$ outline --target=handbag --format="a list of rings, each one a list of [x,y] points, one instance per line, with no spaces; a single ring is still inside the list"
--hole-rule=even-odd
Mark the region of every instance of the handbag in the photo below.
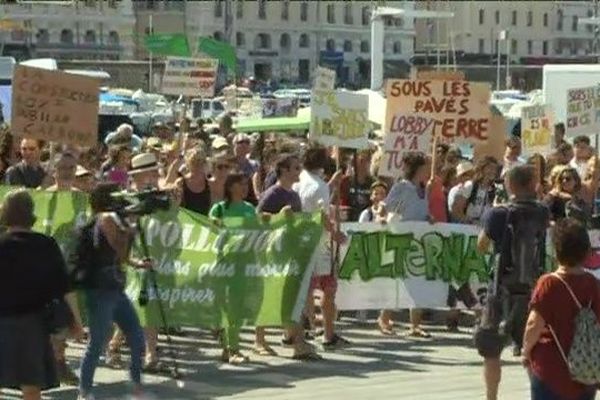
[[[570,294],[577,306],[579,311],[575,318],[575,331],[573,341],[571,347],[567,353],[560,343],[554,330],[548,323],[548,327],[555,341],[561,355],[567,366],[572,379],[586,385],[596,385],[600,383],[600,325],[592,308],[591,304],[584,307],[580,302],[571,288],[565,280],[557,274],[551,274],[562,282]]]
[[[60,298],[52,300],[45,305],[43,311],[44,320],[48,329],[51,334],[57,334],[71,326],[74,321],[74,317],[70,308],[64,299]]]

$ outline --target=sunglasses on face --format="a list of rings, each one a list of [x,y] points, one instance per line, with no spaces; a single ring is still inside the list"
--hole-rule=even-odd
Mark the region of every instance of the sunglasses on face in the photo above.
[[[21,151],[35,151],[38,149],[35,147],[21,147]]]
[[[561,178],[561,182],[569,182],[574,181],[574,177],[570,176],[566,175],[568,176],[562,176]]]

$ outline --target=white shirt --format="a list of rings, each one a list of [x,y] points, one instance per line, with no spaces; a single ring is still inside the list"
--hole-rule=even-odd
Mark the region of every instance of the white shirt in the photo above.
[[[301,200],[302,208],[302,212],[314,212],[323,209],[327,210],[330,203],[330,192],[328,184],[318,175],[309,171],[303,170],[299,177],[299,181],[292,186],[292,189],[298,193]]]
[[[486,209],[490,207],[490,205],[486,204],[488,191],[480,186],[472,202],[467,205],[466,215],[467,219],[474,222],[478,222]],[[470,197],[473,190],[473,182],[470,180],[461,185],[458,185],[459,188],[455,196],[459,195],[468,200]]]
[[[587,160],[579,162],[574,158],[570,161],[569,166],[572,168],[576,169],[580,178],[580,179],[584,180],[587,170]]]

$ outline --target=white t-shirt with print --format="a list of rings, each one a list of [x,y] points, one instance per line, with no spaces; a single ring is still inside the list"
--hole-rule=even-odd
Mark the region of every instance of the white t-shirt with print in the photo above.
[[[480,186],[474,199],[469,204],[466,211],[466,216],[468,220],[475,222],[479,222],[483,214],[490,205],[486,205],[486,202],[488,190]],[[456,195],[459,195],[467,200],[469,199],[473,190],[473,181],[469,180],[462,185],[460,185],[457,191]]]

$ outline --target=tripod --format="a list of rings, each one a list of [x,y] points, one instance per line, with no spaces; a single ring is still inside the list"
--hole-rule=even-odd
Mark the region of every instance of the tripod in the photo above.
[[[163,303],[158,291],[158,286],[156,278],[156,273],[153,268],[147,270],[147,275],[143,278],[142,287],[140,292],[139,305],[144,306],[148,303],[147,288],[147,282],[149,278],[157,300],[159,312],[163,329],[165,330],[167,340],[167,344],[170,350],[170,354],[172,358],[172,368],[170,374],[173,379],[180,379],[181,375],[178,369],[178,364],[176,358],[170,333],[170,327],[168,323]],[[149,250],[143,230],[139,221],[136,224],[136,228],[139,235],[143,255],[146,260],[150,260],[151,259]]]

